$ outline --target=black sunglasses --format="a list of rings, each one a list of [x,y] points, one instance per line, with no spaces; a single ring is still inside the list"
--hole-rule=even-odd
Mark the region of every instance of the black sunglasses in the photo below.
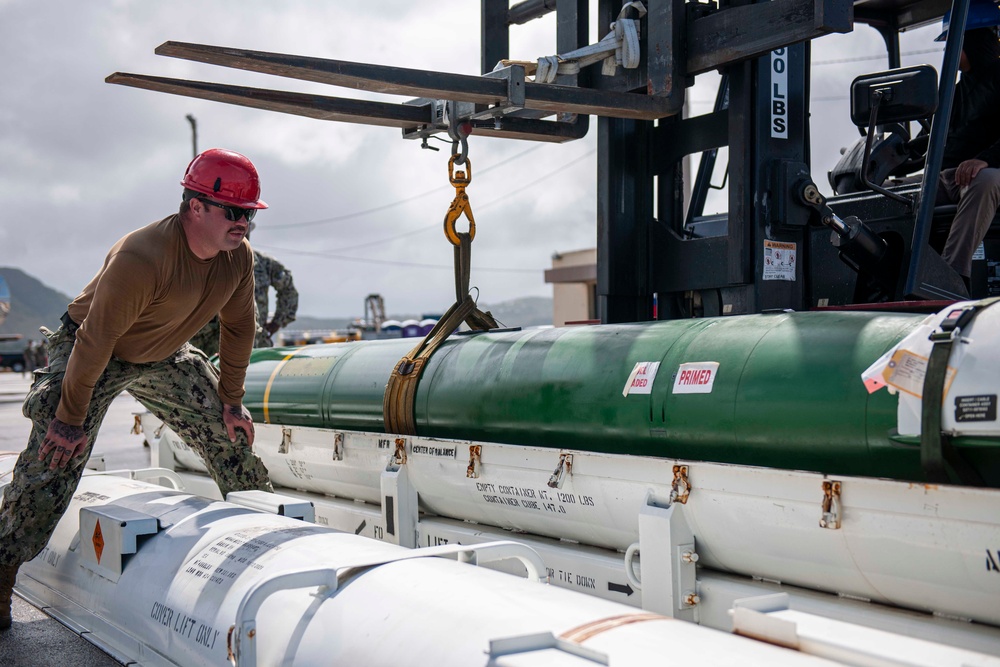
[[[204,198],[198,197],[197,199],[202,202],[224,210],[226,219],[235,222],[244,216],[249,224],[256,215],[257,209],[249,208],[244,208],[218,203]]]

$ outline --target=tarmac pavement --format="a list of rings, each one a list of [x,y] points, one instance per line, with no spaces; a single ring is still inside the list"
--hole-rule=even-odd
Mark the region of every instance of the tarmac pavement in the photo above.
[[[0,633],[0,667],[114,667],[122,664],[88,642],[85,633],[82,637],[45,614],[43,609],[37,608],[15,595],[13,606],[14,625],[11,629]],[[150,467],[150,450],[143,446],[142,436],[130,433],[134,420],[133,413],[143,411],[142,406],[127,394],[122,394],[111,405],[94,446],[91,462],[102,458],[105,469],[133,469]],[[32,423],[22,415],[21,408],[23,400],[30,386],[30,378],[17,373],[0,371],[0,452],[20,452],[25,448]]]

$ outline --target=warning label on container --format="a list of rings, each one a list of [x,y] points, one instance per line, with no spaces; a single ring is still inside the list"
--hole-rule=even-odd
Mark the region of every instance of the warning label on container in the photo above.
[[[762,280],[773,280],[796,281],[796,243],[764,240],[764,263],[762,275]]]
[[[651,394],[654,381],[660,362],[637,362],[633,368],[625,384],[623,391],[623,396],[627,396],[631,394],[641,395],[642,394]]]
[[[711,394],[720,363],[716,362],[692,362],[680,364],[674,380],[672,394]]]
[[[988,395],[959,396],[955,398],[955,421],[960,422],[983,421],[997,421],[997,403],[998,395]]]

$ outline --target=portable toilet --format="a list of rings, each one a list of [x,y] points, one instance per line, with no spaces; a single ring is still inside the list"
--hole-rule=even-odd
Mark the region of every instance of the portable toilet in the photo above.
[[[386,320],[382,323],[381,330],[381,337],[386,338],[399,338],[402,334],[402,324],[397,320]]]

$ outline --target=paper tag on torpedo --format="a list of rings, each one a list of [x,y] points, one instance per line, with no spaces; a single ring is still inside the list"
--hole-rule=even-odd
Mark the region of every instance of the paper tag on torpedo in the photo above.
[[[922,398],[923,386],[929,361],[928,358],[906,350],[896,350],[882,373],[885,383],[917,398]],[[950,385],[955,375],[955,368],[948,366],[946,372],[943,394],[943,398],[947,396]]]
[[[719,362],[693,362],[680,364],[674,379],[672,394],[706,394],[712,392],[719,366]]]

